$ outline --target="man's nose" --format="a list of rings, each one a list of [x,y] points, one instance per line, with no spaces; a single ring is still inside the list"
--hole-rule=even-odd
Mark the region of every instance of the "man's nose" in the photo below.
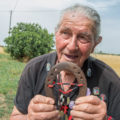
[[[69,42],[68,46],[67,46],[70,51],[74,51],[78,49],[77,40],[75,36],[73,36],[71,40]]]

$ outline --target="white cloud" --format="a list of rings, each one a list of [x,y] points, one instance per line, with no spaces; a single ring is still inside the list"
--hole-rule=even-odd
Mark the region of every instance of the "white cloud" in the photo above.
[[[13,9],[16,3],[16,0],[12,0],[12,3],[11,0],[0,0],[0,10],[9,10]]]
[[[80,3],[89,5],[95,7],[97,9],[102,9],[100,8],[106,9],[110,6],[112,6],[116,5],[120,3],[120,0],[103,0],[99,1],[97,0],[93,0],[91,3],[90,0],[1,0],[0,3],[0,10],[11,10],[12,8],[12,11],[15,7],[16,5],[16,10],[38,10],[45,9],[60,10],[66,7],[76,3]]]
[[[119,3],[120,3],[120,0],[111,0],[107,1],[103,0],[105,1],[100,1],[96,2],[98,8],[99,7],[108,7],[116,5]]]
[[[93,7],[94,4],[89,2],[86,0],[18,0],[18,4],[16,8],[16,10],[39,10],[43,9],[41,10],[45,9],[60,10],[73,4],[78,3],[92,5]]]
[[[100,1],[94,2],[94,7],[98,10],[102,10],[103,11],[108,9],[109,7],[114,6],[120,4],[120,0],[108,0],[110,1],[106,0],[102,0]]]
[[[116,5],[116,4],[120,3],[120,0],[111,0],[107,1],[105,0],[101,1],[91,2],[87,0],[17,0],[19,1],[19,5],[18,7],[22,9],[28,9],[32,8],[36,9],[40,8],[38,9],[46,9],[44,8],[50,9],[54,9],[59,10],[63,9],[63,8],[68,6],[72,4],[79,3],[90,5],[97,8],[106,8],[110,6]]]
[[[19,3],[17,7],[17,10],[27,10],[32,9],[36,10],[40,9],[38,10],[43,9],[47,9],[60,10],[67,6],[68,6],[74,3],[81,3],[79,2],[83,3],[87,3],[87,0],[75,0],[77,1],[73,0],[19,0]]]
[[[0,10],[10,10],[16,8],[16,10],[38,10],[45,9],[60,10],[73,4],[78,3],[89,5],[97,9],[98,10],[100,9],[101,11],[101,8],[106,9],[110,6],[112,6],[120,3],[120,0],[108,0],[110,1],[105,0],[97,1],[99,0],[94,0],[91,2],[88,0],[1,0],[0,3]]]

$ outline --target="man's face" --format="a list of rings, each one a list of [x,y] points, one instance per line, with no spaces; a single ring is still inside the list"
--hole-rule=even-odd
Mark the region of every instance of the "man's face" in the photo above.
[[[58,30],[55,34],[56,42],[56,46],[58,57],[58,61],[60,62],[64,62],[66,61],[75,63],[79,66],[82,67],[84,63],[85,60],[87,59],[91,52],[93,52],[94,48],[96,45],[94,38],[93,29],[93,22],[84,16],[80,15],[79,16],[73,13],[74,14],[67,14],[63,17],[62,21]]]

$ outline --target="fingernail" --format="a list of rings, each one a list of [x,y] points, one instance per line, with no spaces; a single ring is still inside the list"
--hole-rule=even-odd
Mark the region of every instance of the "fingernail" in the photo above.
[[[72,109],[75,109],[75,105],[74,105]]]
[[[75,104],[78,104],[79,102],[80,101],[75,101]]]
[[[52,100],[48,102],[53,105],[54,103],[54,101]]]
[[[79,100],[75,101],[75,104],[80,104],[80,100],[78,101]]]
[[[56,109],[56,113],[59,114],[59,111],[57,110]]]

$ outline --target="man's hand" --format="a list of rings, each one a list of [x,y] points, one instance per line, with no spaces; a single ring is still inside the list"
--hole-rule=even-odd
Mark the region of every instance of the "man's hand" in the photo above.
[[[72,111],[71,109],[71,114],[73,118],[73,120],[104,120],[106,113],[107,109],[106,111],[106,106],[105,102],[101,100],[96,96],[90,95],[91,96],[78,97],[80,98],[76,99],[75,103],[75,107],[74,105]]]
[[[28,107],[28,111],[27,120],[59,120],[60,117],[59,112],[60,111],[56,110],[56,108],[54,104],[54,100],[51,98],[40,95],[36,95],[31,101]]]

